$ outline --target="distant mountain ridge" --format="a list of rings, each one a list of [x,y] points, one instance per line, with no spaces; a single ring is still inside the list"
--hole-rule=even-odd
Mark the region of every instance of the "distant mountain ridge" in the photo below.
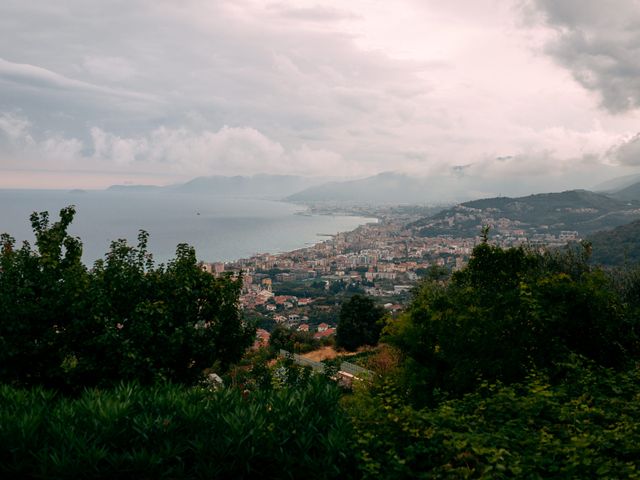
[[[450,203],[471,197],[472,193],[457,181],[453,175],[443,181],[443,176],[421,177],[392,172],[384,172],[376,175],[361,179],[338,182],[330,182],[308,188],[287,197],[287,201],[298,202],[328,202],[362,204],[407,204]]]
[[[216,196],[254,197],[280,199],[311,186],[323,183],[327,179],[287,175],[278,175],[259,174],[250,176],[222,176],[218,175],[202,177],[197,177],[185,183],[166,186],[140,185],[113,185],[107,190],[120,191],[138,191],[142,192],[159,191],[186,193],[208,194]]]
[[[610,194],[614,198],[625,201],[640,201],[640,181]]]
[[[600,193],[613,193],[623,189],[632,185],[640,181],[640,173],[614,178],[598,184],[592,187],[591,190]]]

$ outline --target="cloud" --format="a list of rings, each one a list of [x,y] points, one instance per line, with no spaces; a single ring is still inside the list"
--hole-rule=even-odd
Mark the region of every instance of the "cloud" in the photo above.
[[[319,5],[314,5],[307,7],[290,6],[285,3],[274,3],[267,7],[284,17],[301,20],[315,22],[324,22],[349,19],[355,19],[359,17],[351,12],[345,10]]]
[[[576,81],[587,89],[600,94],[602,106],[615,114],[640,107],[640,4],[635,0],[610,0],[605,2],[600,0],[533,0],[533,5],[542,16],[544,22],[555,30],[555,36],[547,45],[546,50],[557,62],[569,69]]]
[[[0,109],[13,115],[3,119],[0,165],[21,163],[32,168],[73,168],[99,172],[154,172],[173,176],[177,181],[191,174],[266,172],[364,176],[394,169],[421,175],[448,171],[452,165],[477,165],[475,170],[507,175],[518,170],[541,176],[583,167],[584,157],[614,162],[601,154],[637,128],[637,119],[624,109],[636,104],[632,73],[621,72],[629,64],[618,44],[632,45],[636,33],[619,28],[624,16],[633,24],[634,12],[598,14],[603,8],[596,2],[526,0],[542,19],[524,28],[513,5],[525,0],[454,0],[445,3],[434,0],[401,0],[397,2],[290,0],[185,0],[181,2],[128,1],[125,9],[95,0],[66,0],[63,8],[48,2],[0,1]],[[612,64],[578,53],[585,46],[572,40],[581,34],[588,48],[610,38],[613,50]],[[594,106],[593,95],[575,81],[568,81],[567,67],[592,91],[608,90],[607,101],[618,116]],[[499,156],[513,156],[516,160],[479,168],[482,163]],[[559,61],[555,63],[537,47],[554,37],[548,50]],[[50,140],[51,152],[43,147]]]
[[[615,161],[623,165],[632,166],[640,166],[640,132],[630,138],[624,140],[610,149],[609,156]]]
[[[83,66],[90,74],[98,79],[119,82],[130,79],[136,75],[136,68],[126,59],[121,57],[101,56],[90,55],[84,58]]]
[[[349,173],[348,166],[339,154],[326,150],[312,148],[305,144],[295,149],[287,149],[254,128],[225,126],[217,131],[195,131],[184,128],[171,128],[163,126],[145,134],[133,136],[123,136],[95,127],[91,128],[89,140],[84,142],[76,138],[68,138],[49,132],[35,139],[28,120],[15,114],[1,113],[0,118],[0,133],[5,139],[5,149],[12,153],[13,163],[0,164],[5,169],[20,167],[36,170],[58,170],[62,169],[85,170],[93,168],[102,171],[124,171],[162,173],[172,172],[184,178],[200,175],[219,174],[223,175],[269,173],[294,173],[304,175],[321,175],[329,171],[336,175]]]
[[[84,93],[118,97],[131,100],[153,102],[158,101],[155,97],[149,94],[130,91],[97,85],[67,77],[37,66],[25,64],[10,62],[4,59],[0,58],[0,80],[38,89],[64,90],[79,93]]]
[[[33,141],[29,133],[29,130],[31,126],[30,122],[25,118],[9,112],[0,113],[0,130],[10,141],[23,141],[30,144]]]

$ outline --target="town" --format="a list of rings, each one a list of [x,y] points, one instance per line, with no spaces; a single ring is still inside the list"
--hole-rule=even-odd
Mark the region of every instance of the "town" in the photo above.
[[[232,262],[203,263],[203,269],[215,275],[241,275],[243,286],[241,305],[247,318],[255,320],[258,326],[258,343],[267,343],[270,331],[277,325],[282,325],[321,341],[334,335],[342,297],[359,292],[374,297],[393,315],[401,311],[411,298],[411,291],[422,278],[446,275],[461,268],[466,264],[473,249],[480,241],[482,227],[490,227],[492,243],[505,247],[527,245],[536,248],[561,246],[580,239],[578,232],[565,230],[554,233],[545,225],[528,225],[516,220],[500,217],[494,209],[477,209],[458,205],[445,211],[446,215],[432,215],[440,209],[423,207],[354,207],[315,205],[310,209],[313,214],[348,214],[365,216],[377,219],[352,231],[339,233],[308,247],[279,254],[264,253]],[[440,229],[446,232],[461,226],[465,235],[438,234]]]

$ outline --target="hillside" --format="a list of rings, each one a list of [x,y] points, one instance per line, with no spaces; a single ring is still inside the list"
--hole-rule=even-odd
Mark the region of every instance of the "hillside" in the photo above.
[[[425,193],[424,182],[411,178],[405,175],[387,172],[363,179],[340,182],[330,182],[309,188],[289,196],[287,200],[299,202],[338,202],[361,203],[424,203],[428,197]]]
[[[425,177],[415,177],[400,173],[392,172],[384,172],[373,176],[362,179],[338,182],[330,182],[309,188],[289,196],[287,200],[295,202],[319,202],[386,205],[395,204],[418,204],[435,203],[440,204],[458,202],[465,199],[473,198],[477,194],[470,187],[466,178],[444,175]]]
[[[590,188],[590,190],[597,192],[605,193],[610,193],[618,191],[640,181],[640,174],[633,174],[614,178],[600,183]]]
[[[421,236],[451,235],[458,236],[472,236],[477,235],[482,225],[491,225],[496,233],[516,232],[521,231],[530,234],[541,234],[545,233],[556,234],[562,231],[576,231],[582,235],[624,224],[636,219],[640,218],[640,209],[625,202],[611,198],[605,195],[583,190],[573,190],[564,192],[539,194],[516,198],[504,197],[487,198],[463,203],[429,218],[423,219],[411,225]]]
[[[634,265],[640,263],[640,221],[635,221],[627,224],[619,226],[611,230],[597,232],[587,238],[592,244],[592,261],[597,264],[612,266]]]
[[[640,202],[640,182],[637,182],[622,189],[610,194],[611,197],[624,201],[636,201]]]

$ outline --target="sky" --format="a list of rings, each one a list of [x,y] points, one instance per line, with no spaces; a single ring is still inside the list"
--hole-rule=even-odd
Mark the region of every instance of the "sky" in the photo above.
[[[521,184],[533,189],[587,187],[607,179],[640,171],[640,0],[402,0],[388,1],[126,0],[3,0],[0,4],[0,188],[102,188],[115,183],[169,184],[204,175],[290,174],[336,178],[358,178],[392,170],[418,176],[463,176],[473,179],[499,179],[505,186]]]

